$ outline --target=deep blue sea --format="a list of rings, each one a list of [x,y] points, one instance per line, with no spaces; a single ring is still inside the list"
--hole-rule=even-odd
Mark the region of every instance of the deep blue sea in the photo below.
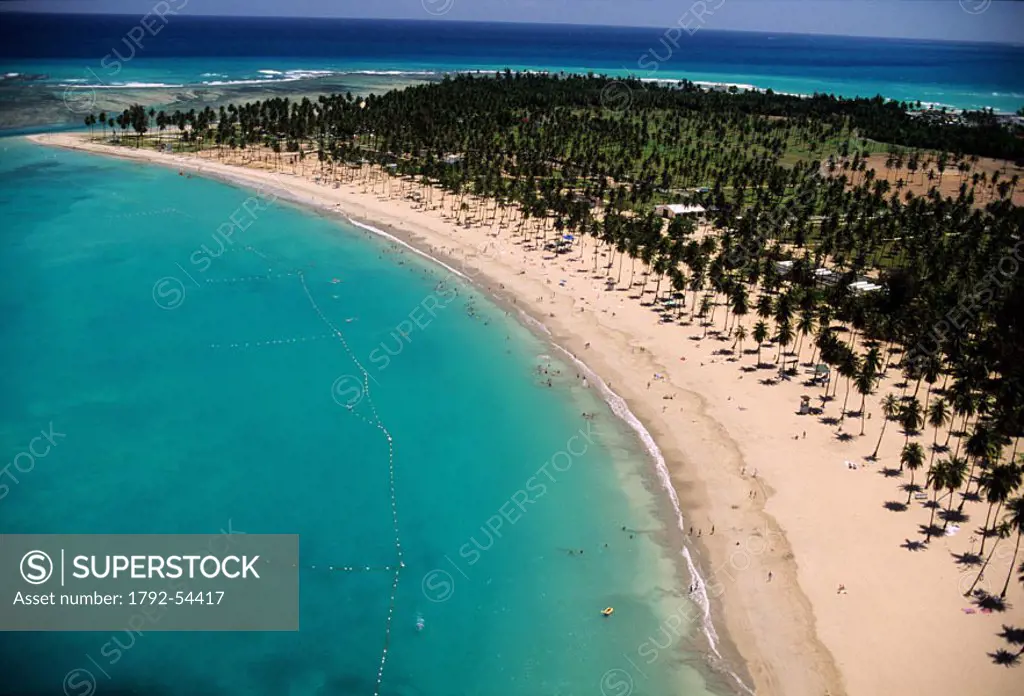
[[[394,77],[397,83],[452,71],[499,70],[591,71],[651,79],[688,79],[699,82],[746,85],[797,94],[830,93],[846,96],[876,96],[961,108],[1014,112],[1024,105],[1024,47],[1011,45],[714,31],[713,17],[693,34],[675,29],[324,19],[166,17],[164,22],[132,16],[55,16],[3,14],[0,71],[6,81],[37,85],[42,89],[114,89],[127,86],[217,87],[301,80],[327,76],[376,79]]]
[[[349,224],[275,201],[225,244],[213,236],[253,192],[166,169],[52,149],[9,138],[0,140],[0,365],[0,463],[12,462],[40,431],[55,432],[56,446],[28,466],[9,470],[0,504],[0,533],[295,533],[301,536],[301,630],[296,633],[52,633],[0,634],[0,695],[292,696],[632,694],[698,696],[723,692],[701,677],[700,613],[680,590],[688,582],[673,511],[639,440],[556,351],[457,277],[409,251]],[[395,566],[399,539],[403,552],[397,592],[392,594],[394,572],[331,572],[330,566]],[[386,640],[387,660],[377,685]]]

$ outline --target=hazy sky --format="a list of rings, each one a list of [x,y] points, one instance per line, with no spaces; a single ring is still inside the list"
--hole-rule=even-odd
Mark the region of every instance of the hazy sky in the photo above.
[[[487,0],[485,0],[163,0],[173,8],[181,7],[180,14],[278,16],[307,16],[416,19],[441,21],[462,20],[545,22],[585,24],[636,25],[666,27],[697,14],[703,15],[703,27],[709,29],[815,33],[1008,42],[1024,44],[1024,2],[1005,0]],[[149,11],[159,0],[0,0],[0,10],[55,12],[93,12],[143,15]]]

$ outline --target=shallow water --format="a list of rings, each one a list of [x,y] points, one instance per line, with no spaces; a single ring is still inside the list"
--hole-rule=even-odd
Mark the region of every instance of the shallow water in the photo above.
[[[389,646],[379,694],[706,694],[692,641],[700,626],[690,622],[667,649],[638,651],[653,636],[664,645],[665,601],[679,606],[680,564],[673,528],[648,459],[634,437],[555,351],[450,273],[350,225],[276,203],[245,218],[246,190],[157,168],[49,149],[10,139],[0,141],[0,301],[4,323],[0,448],[5,464],[48,425],[66,437],[11,486],[0,505],[0,533],[296,533],[301,535],[301,630],[296,633],[91,633],[2,635],[0,650],[19,659],[5,670],[0,693],[57,693],[68,670],[89,670],[99,693],[295,694],[374,694],[385,642]],[[402,561],[389,632],[393,571],[331,572],[329,566],[394,566]],[[225,243],[214,234],[233,215],[245,225]],[[63,685],[68,696],[86,696],[80,679]],[[598,612],[609,604],[617,609],[610,620]]]

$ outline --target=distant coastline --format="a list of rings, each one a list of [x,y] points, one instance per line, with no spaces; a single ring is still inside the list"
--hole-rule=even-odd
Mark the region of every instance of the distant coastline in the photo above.
[[[0,48],[0,129],[54,123],[78,123],[89,110],[114,109],[131,100],[185,110],[237,101],[349,91],[363,95],[443,78],[444,74],[511,70],[583,74],[590,72],[621,77],[755,88],[796,95],[829,94],[846,97],[875,97],[963,110],[989,109],[1009,115],[1024,106],[1024,45],[724,31],[716,30],[712,18],[692,35],[668,33],[667,28],[320,19],[170,17],[158,34],[144,37],[137,46],[125,37],[140,20],[131,16],[3,14],[10,41]]]

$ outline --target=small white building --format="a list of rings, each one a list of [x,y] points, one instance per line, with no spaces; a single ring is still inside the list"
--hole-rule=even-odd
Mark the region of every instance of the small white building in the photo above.
[[[862,280],[851,283],[848,287],[854,294],[859,295],[878,291],[882,289],[882,286],[865,280]]]
[[[775,263],[775,267],[776,271],[780,276],[784,276],[791,272],[794,266],[794,261],[790,260],[785,260],[783,261],[779,261]]]
[[[816,268],[813,273],[817,282],[827,285],[834,285],[839,281],[840,275],[831,270],[826,268]]]
[[[702,205],[676,204],[657,205],[655,209],[656,214],[664,218],[669,218],[679,216],[703,216],[707,210]]]

